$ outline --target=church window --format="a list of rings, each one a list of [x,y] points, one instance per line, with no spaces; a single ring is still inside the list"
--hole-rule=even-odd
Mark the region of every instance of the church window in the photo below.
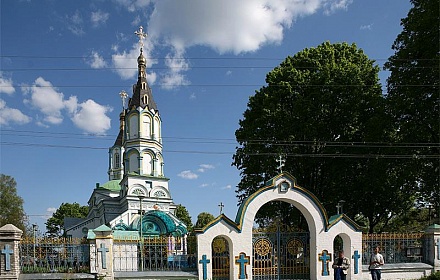
[[[154,197],[158,197],[156,198],[162,197],[166,197],[166,195],[164,191],[160,190],[158,192],[157,190],[154,194]]]
[[[133,190],[131,194],[134,195],[138,196],[141,195],[145,196],[145,192],[141,189],[136,189],[134,190]]]
[[[145,104],[148,104],[148,96],[146,95],[145,94],[142,98],[142,102]]]
[[[114,158],[114,168],[120,168],[120,155],[119,153],[115,153]]]

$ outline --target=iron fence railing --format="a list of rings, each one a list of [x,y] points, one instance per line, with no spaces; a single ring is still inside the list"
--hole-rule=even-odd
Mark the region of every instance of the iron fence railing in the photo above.
[[[87,241],[83,239],[69,238],[42,238],[23,238],[19,246],[20,254],[20,268],[22,273],[37,273],[60,272],[90,272],[90,266],[89,245]]]
[[[195,237],[189,236],[187,239],[188,244],[186,253],[179,247],[172,248],[169,237],[165,236],[157,236],[153,237],[144,237],[142,241],[135,239],[122,239],[114,240],[113,247],[113,255],[114,271],[195,271],[197,267],[196,249],[193,247],[195,243]]]
[[[383,233],[379,234],[363,234],[362,238],[363,244],[363,249],[362,264],[368,264],[375,247],[379,245],[380,253],[383,255],[385,263],[396,263],[419,262],[424,262],[423,251],[424,233]]]

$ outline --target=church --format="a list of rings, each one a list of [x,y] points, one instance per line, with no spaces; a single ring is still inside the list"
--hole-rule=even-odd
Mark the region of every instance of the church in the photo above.
[[[67,237],[86,237],[89,231],[105,224],[117,232],[138,232],[143,236],[168,236],[181,237],[187,235],[187,226],[175,216],[176,205],[173,203],[168,184],[169,179],[164,176],[164,160],[162,154],[163,147],[160,114],[147,81],[146,64],[146,59],[143,55],[143,40],[146,36],[141,26],[135,33],[139,38],[140,53],[137,59],[138,68],[137,83],[133,85],[133,91],[126,107],[127,94],[123,90],[120,94],[122,99],[123,107],[119,120],[119,133],[112,147],[109,148],[109,163],[108,171],[109,181],[101,185],[97,183],[88,202],[89,212],[85,219],[67,218],[64,224]]]

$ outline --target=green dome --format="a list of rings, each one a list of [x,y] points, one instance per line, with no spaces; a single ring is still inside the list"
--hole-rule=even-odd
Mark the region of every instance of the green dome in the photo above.
[[[111,180],[102,185],[97,188],[100,189],[104,189],[115,192],[119,192],[121,190],[121,186],[119,185],[120,181],[121,180]]]

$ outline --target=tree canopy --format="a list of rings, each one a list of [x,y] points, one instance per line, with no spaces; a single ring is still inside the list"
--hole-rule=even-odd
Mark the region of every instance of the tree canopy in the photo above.
[[[182,206],[181,204],[177,205],[177,206],[175,214],[177,218],[183,222],[187,227],[188,232],[191,232],[193,228],[192,220],[190,215],[188,211],[185,206]]]
[[[396,134],[396,140],[407,147],[406,153],[413,153],[414,159],[406,161],[403,167],[407,177],[417,185],[418,199],[422,202],[427,202],[433,205],[440,212],[440,171],[439,166],[440,144],[440,111],[439,82],[440,78],[439,67],[440,63],[439,28],[439,0],[410,0],[413,6],[406,17],[400,21],[403,29],[394,42],[392,48],[395,52],[385,65],[385,69],[390,70],[390,75],[387,81],[388,99],[388,108],[393,120],[394,127]]]
[[[195,225],[194,228],[200,228],[200,229],[206,226],[207,224],[215,219],[215,217],[211,214],[207,212],[202,212],[197,216],[197,220]]]
[[[60,236],[65,236],[64,222],[64,218],[70,217],[73,218],[85,218],[87,215],[89,210],[88,206],[82,206],[76,202],[74,203],[62,203],[58,209],[53,213],[52,217],[47,220],[46,225],[47,233],[51,236],[55,237]]]
[[[277,67],[266,75],[266,85],[249,98],[248,106],[236,134],[236,138],[239,144],[233,157],[233,164],[240,170],[242,178],[236,190],[240,202],[260,187],[269,179],[279,173],[276,160],[282,154],[286,161],[282,171],[287,171],[297,178],[298,184],[310,190],[320,199],[331,215],[340,199],[345,201],[344,208],[346,214],[353,217],[359,213],[368,218],[370,231],[411,207],[413,199],[413,185],[402,184],[400,167],[392,157],[393,151],[385,143],[394,142],[391,121],[386,112],[385,102],[378,76],[379,68],[354,44],[326,42],[314,48],[304,49],[292,57],[288,57]],[[285,224],[300,220],[294,212],[271,203],[257,213],[256,222],[262,226],[279,216]]]
[[[23,206],[23,200],[17,193],[16,182],[14,178],[8,175],[0,174],[0,227],[6,224],[12,224],[17,227],[26,232],[27,218]]]

